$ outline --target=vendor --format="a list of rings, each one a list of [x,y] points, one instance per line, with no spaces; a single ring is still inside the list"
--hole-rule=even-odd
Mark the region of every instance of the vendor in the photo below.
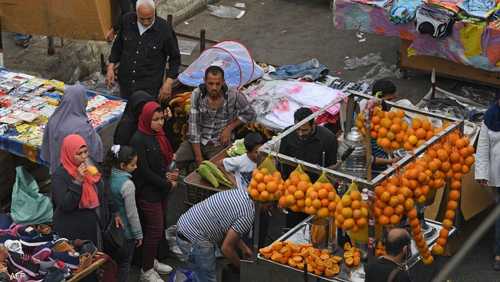
[[[60,149],[64,138],[70,134],[78,134],[84,139],[88,147],[89,155],[94,162],[101,163],[104,157],[103,149],[103,145],[100,137],[90,123],[86,111],[88,100],[85,87],[81,85],[76,85],[72,86],[66,86],[63,97],[60,104],[49,119],[44,131],[40,157],[43,160],[50,163],[50,173],[53,174],[60,164]]]
[[[324,167],[329,167],[336,164],[337,160],[337,154],[338,144],[336,136],[330,130],[320,126],[316,126],[314,118],[298,128],[293,132],[282,139],[279,145],[279,152],[287,156],[295,158],[306,162]],[[308,216],[303,213],[299,213],[289,212],[286,219],[286,226],[290,228],[298,224]],[[313,114],[310,109],[305,107],[297,110],[294,114],[294,120],[296,124]],[[293,171],[294,167],[282,164],[281,171],[284,178],[288,178],[289,174]]]
[[[256,114],[249,104],[246,98],[235,89],[229,89],[225,83],[223,69],[217,66],[211,66],[206,69],[204,81],[206,82],[193,91],[191,99],[191,107],[189,119],[188,136],[188,140],[182,143],[176,153],[176,161],[179,168],[186,169],[194,160],[198,165],[203,161],[211,158],[232,142],[233,131],[242,124],[250,122],[255,119]]]
[[[239,269],[240,261],[239,250],[246,257],[252,257],[252,250],[243,242],[242,237],[248,234],[252,227],[255,214],[255,208],[254,203],[246,191],[242,189],[233,189],[216,193],[205,200],[193,206],[179,218],[177,225],[177,243],[182,252],[187,258],[194,275],[193,281],[198,282],[216,282],[216,250],[220,247],[223,254],[233,266]]]

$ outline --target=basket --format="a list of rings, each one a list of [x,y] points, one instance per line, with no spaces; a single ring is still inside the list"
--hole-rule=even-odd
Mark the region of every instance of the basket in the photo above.
[[[214,194],[221,191],[223,190],[216,189],[212,190],[198,187],[196,186],[190,185],[186,185],[186,190],[187,190],[185,203],[190,206],[194,205],[204,200]]]

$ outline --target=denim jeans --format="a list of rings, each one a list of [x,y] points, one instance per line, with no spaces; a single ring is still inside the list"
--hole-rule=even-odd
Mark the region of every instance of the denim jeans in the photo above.
[[[495,224],[495,256],[500,256],[500,217],[497,217]],[[496,194],[496,204],[499,205],[500,203],[500,187],[496,187],[495,189],[494,187]]]
[[[299,64],[291,65],[286,65],[279,67],[273,72],[270,73],[270,76],[274,79],[279,79],[300,78],[306,76],[310,77],[314,80],[316,80],[322,76],[327,74],[328,70],[326,66],[322,64],[321,65],[317,59],[312,59],[305,62]]]
[[[118,277],[117,281],[120,282],[127,282],[128,280],[129,273],[131,264],[133,258],[135,247],[135,240],[131,239],[126,241],[124,247],[126,250],[127,256],[122,259],[123,260],[117,261],[118,267]]]
[[[194,282],[216,282],[216,256],[215,254],[216,250],[216,246],[212,243],[207,241],[202,241],[194,243],[189,242],[181,239],[177,235],[177,243],[179,247],[185,256],[188,262],[188,266],[193,272],[193,276]]]

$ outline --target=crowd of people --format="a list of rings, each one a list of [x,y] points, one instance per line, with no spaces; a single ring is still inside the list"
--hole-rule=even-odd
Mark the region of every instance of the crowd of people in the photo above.
[[[114,144],[106,153],[100,137],[89,123],[86,113],[87,99],[86,90],[82,85],[67,86],[60,105],[50,119],[45,129],[41,158],[49,163],[52,182],[52,199],[54,206],[54,230],[60,235],[69,239],[91,240],[98,248],[111,254],[119,266],[118,281],[127,281],[134,250],[141,246],[141,281],[163,281],[160,275],[171,272],[173,268],[158,261],[158,249],[166,228],[165,219],[169,194],[177,187],[180,180],[179,170],[188,171],[195,165],[211,158],[233,142],[236,128],[255,120],[256,114],[244,96],[225,85],[223,68],[216,66],[207,67],[203,83],[192,92],[187,139],[175,151],[166,122],[173,116],[166,103],[172,94],[172,85],[180,67],[180,55],[175,33],[168,23],[156,15],[154,0],[137,0],[135,11],[125,13],[113,32],[114,40],[106,79],[110,85],[118,81],[122,97],[129,101],[114,134]],[[177,220],[177,243],[194,274],[194,281],[216,281],[216,254],[219,249],[236,269],[240,264],[240,256],[252,256],[252,250],[248,245],[255,216],[255,205],[245,190],[258,161],[257,150],[266,142],[259,133],[250,133],[243,139],[247,154],[239,157],[223,159],[218,165],[236,175],[236,189],[220,192],[193,206]],[[277,144],[279,152],[295,158],[325,167],[334,166],[337,162],[337,137],[335,133],[311,120],[300,127]],[[485,186],[500,187],[499,171],[500,151],[500,94],[486,114],[479,139],[476,172],[476,179]],[[399,266],[411,252],[409,234],[403,229],[395,229],[388,233],[386,240],[387,255],[368,268],[366,281],[409,281],[409,275]],[[392,83],[385,81],[375,85],[373,94],[385,99],[397,98],[397,91]],[[121,230],[125,239],[119,247],[108,245],[107,233]],[[397,159],[388,159],[374,146],[374,165],[383,166],[393,163]],[[305,218],[304,214],[290,212],[286,217],[286,227],[293,227]],[[495,269],[500,270],[500,220],[496,228]],[[313,114],[309,108],[301,108],[295,112],[294,119],[296,124]],[[266,236],[268,218],[262,217],[260,239]],[[285,178],[292,171],[291,167],[284,165],[278,167]]]

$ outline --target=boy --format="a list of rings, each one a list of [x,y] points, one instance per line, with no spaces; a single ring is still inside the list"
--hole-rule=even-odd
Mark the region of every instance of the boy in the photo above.
[[[244,189],[246,190],[251,179],[253,170],[258,166],[256,165],[258,156],[258,150],[265,142],[264,138],[258,133],[253,132],[246,135],[244,139],[244,145],[246,149],[247,153],[243,155],[230,158],[226,158],[222,160],[222,165],[226,171],[234,174],[236,179],[238,189]]]

